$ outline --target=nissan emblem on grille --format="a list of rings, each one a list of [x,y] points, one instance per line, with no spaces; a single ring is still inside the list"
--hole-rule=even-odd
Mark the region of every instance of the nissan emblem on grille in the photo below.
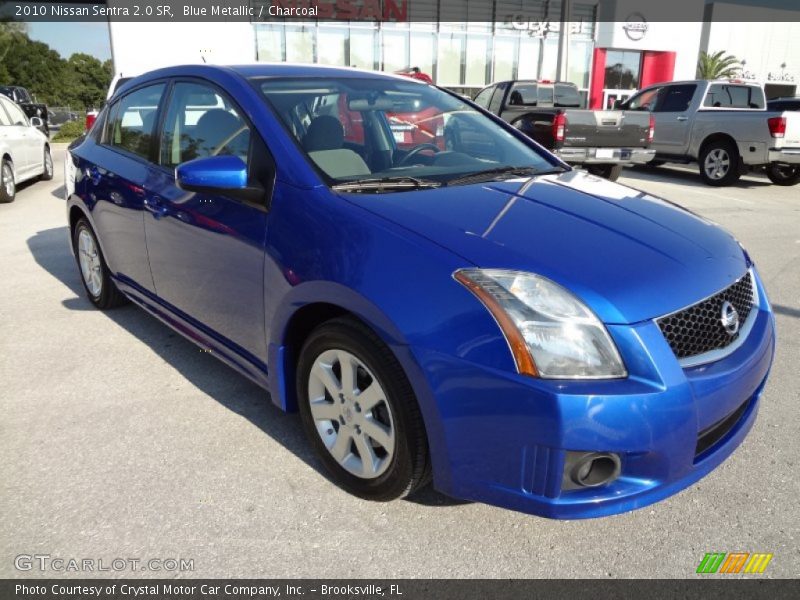
[[[723,302],[721,312],[721,323],[729,335],[733,336],[739,331],[739,315],[735,308],[728,300]]]
[[[704,354],[711,351],[725,348],[736,340],[741,334],[741,328],[749,316],[754,303],[754,285],[749,272],[725,289],[684,309],[657,319],[658,325],[677,358],[684,359]]]

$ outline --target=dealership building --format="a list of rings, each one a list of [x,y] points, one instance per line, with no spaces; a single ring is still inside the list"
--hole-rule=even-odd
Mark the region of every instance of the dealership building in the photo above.
[[[519,15],[519,1],[428,0],[417,10],[413,0],[409,4],[411,22],[274,22],[255,25],[257,60],[324,63],[390,71],[414,66],[431,75],[437,84],[471,93],[494,81],[513,78],[566,79],[578,85],[591,108],[607,107],[616,99],[627,97],[635,89],[661,81],[694,78],[699,51],[725,50],[744,62],[743,77],[765,85],[770,97],[794,95],[800,78],[800,23],[790,21],[782,10],[764,9],[762,23],[742,22],[753,8],[724,2],[698,3],[694,21],[666,22],[651,19],[635,0],[598,3],[592,0],[571,0],[567,26],[561,27],[562,2],[525,0],[525,15]],[[566,61],[559,78],[558,53],[565,32]],[[704,15],[714,21],[703,26]]]
[[[391,5],[390,19],[344,20],[345,13],[334,13],[332,18],[283,19],[274,17],[253,23],[111,23],[112,51],[117,72],[135,74],[170,59],[176,62],[200,61],[210,62],[283,61],[348,66],[391,72],[414,66],[431,75],[437,84],[471,95],[491,82],[506,79],[569,80],[578,86],[588,107],[612,107],[614,100],[626,98],[635,90],[656,82],[695,78],[699,51],[726,51],[742,61],[737,77],[764,85],[769,97],[800,95],[800,25],[796,14],[775,8],[755,8],[745,0],[720,2],[697,0],[695,15],[681,13],[682,22],[664,22],[661,15],[650,15],[638,0],[543,0],[382,0],[383,4],[365,0],[332,1],[328,6],[369,7]],[[148,46],[141,43],[143,33],[150,39],[158,39],[157,27],[168,27],[164,34],[174,42],[168,54],[154,44],[152,60],[147,62]],[[309,6],[304,0],[253,0],[249,3],[257,13],[260,6]],[[785,0],[749,0],[761,4],[787,5]],[[754,10],[762,21],[752,22]]]

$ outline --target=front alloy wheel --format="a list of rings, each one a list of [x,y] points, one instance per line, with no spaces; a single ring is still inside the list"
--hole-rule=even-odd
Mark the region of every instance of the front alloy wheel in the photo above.
[[[0,202],[5,203],[13,202],[15,198],[16,188],[13,169],[11,163],[7,160],[3,160],[0,169]]]
[[[50,149],[47,145],[44,149],[43,164],[43,172],[40,178],[43,181],[49,181],[53,179],[54,171],[52,156]]]
[[[300,352],[297,373],[297,388],[300,413],[305,431],[320,458],[337,484],[354,494],[367,499],[385,501],[409,495],[430,481],[430,468],[427,441],[421,415],[412,389],[400,365],[391,351],[374,332],[359,321],[351,318],[338,318],[322,324],[311,333]]]

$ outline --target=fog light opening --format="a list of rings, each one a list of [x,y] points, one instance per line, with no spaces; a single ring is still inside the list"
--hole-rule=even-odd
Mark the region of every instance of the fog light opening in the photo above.
[[[573,483],[581,487],[596,487],[608,484],[619,476],[620,472],[620,460],[618,455],[609,453],[588,453],[583,456],[575,463],[570,472],[570,477]]]

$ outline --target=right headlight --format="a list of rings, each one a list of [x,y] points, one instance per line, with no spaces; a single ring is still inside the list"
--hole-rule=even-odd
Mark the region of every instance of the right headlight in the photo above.
[[[532,273],[495,269],[461,269],[453,277],[475,294],[492,314],[506,337],[520,373],[544,378],[563,379],[606,379],[627,377],[627,372],[617,349],[606,328],[586,305],[564,288],[546,278]]]

